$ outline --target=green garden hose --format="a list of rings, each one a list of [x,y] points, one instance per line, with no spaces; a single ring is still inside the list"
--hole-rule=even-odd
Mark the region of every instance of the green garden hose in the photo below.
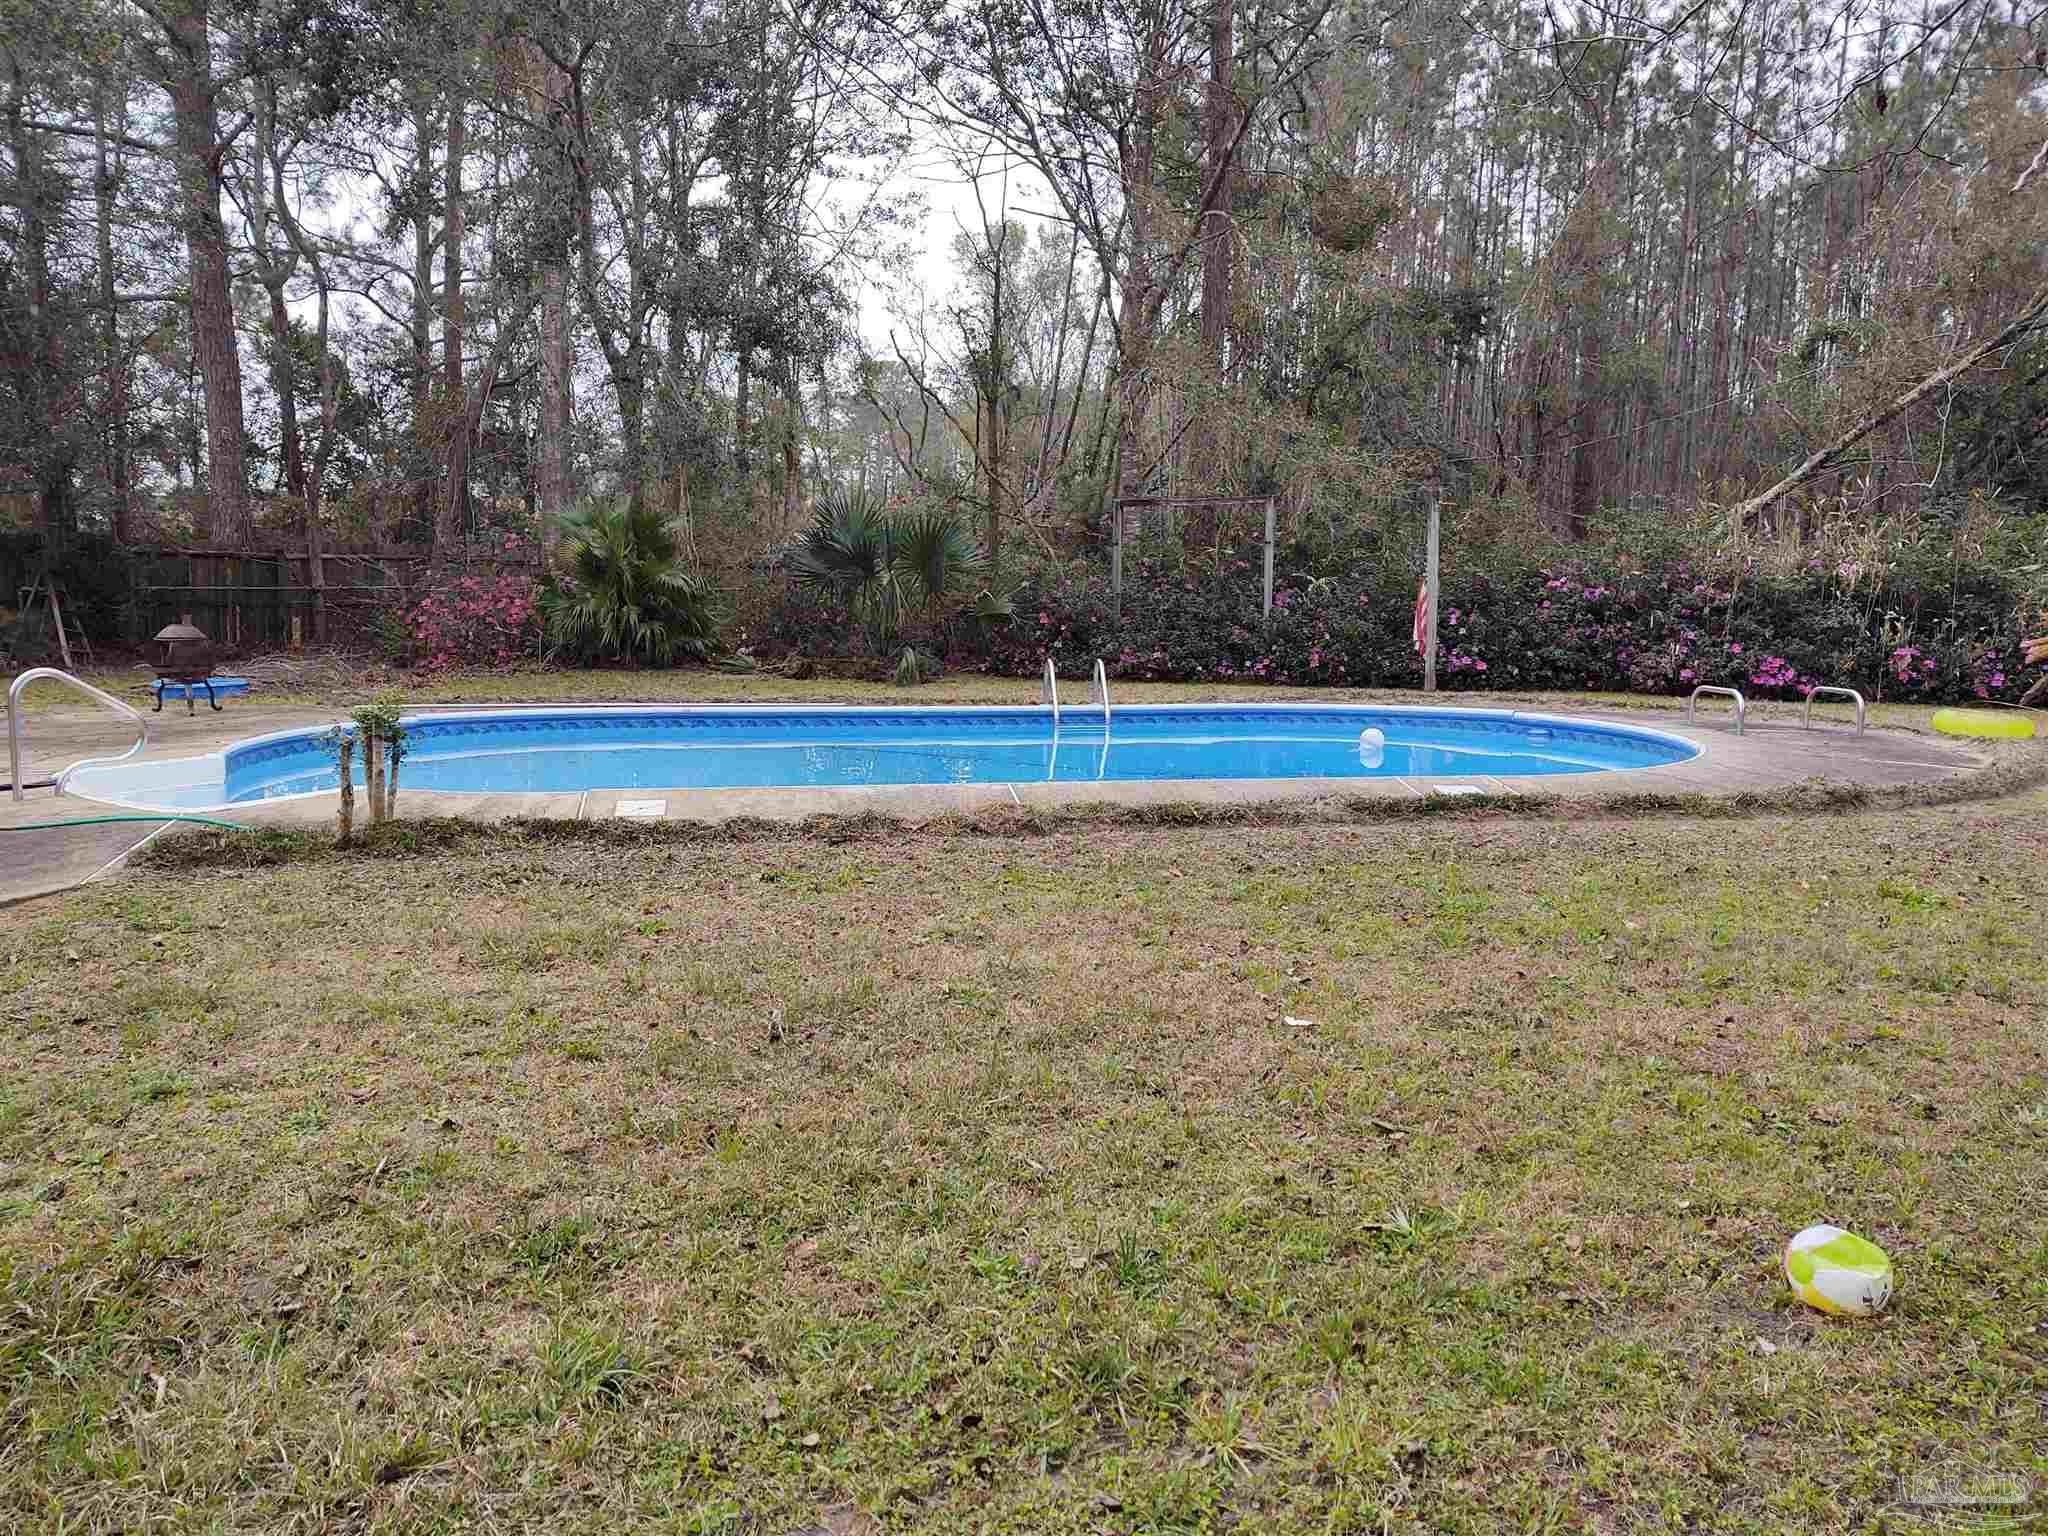
[[[0,826],[0,831],[21,831],[64,828],[116,823],[167,822],[183,822],[217,827],[239,831],[250,830],[247,826],[210,817],[182,814],[165,813],[154,815],[123,815],[103,816],[67,821],[43,822]]]

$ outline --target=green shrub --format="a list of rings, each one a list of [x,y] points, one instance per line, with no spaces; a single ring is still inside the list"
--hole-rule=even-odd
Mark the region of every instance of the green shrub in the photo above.
[[[1790,570],[1765,571],[1756,559],[1717,569],[1683,557],[1650,562],[1627,551],[1553,548],[1539,554],[1452,552],[1446,560],[1439,616],[1437,679],[1445,689],[1618,690],[1681,694],[1702,683],[1738,685],[1752,695],[1798,698],[1819,683],[1854,685],[1872,699],[2016,699],[2023,690],[2019,618],[2027,598],[2011,577],[1986,563],[1904,560],[1876,573],[1816,560]],[[1251,547],[1189,569],[1177,560],[1130,560],[1119,617],[1104,573],[1092,566],[1056,568],[1026,582],[1014,595],[1018,623],[978,634],[969,662],[1006,675],[1035,676],[1049,655],[1063,676],[1086,677],[1099,655],[1113,677],[1142,680],[1260,682],[1321,686],[1413,687],[1422,675],[1411,632],[1417,577],[1413,569],[1364,558],[1278,579],[1270,622],[1260,615],[1259,550]]]
[[[919,618],[928,628],[941,626],[949,609],[976,587],[989,562],[958,519],[944,510],[897,508],[862,489],[835,488],[825,493],[815,520],[790,551],[785,562],[793,585],[844,610],[860,627],[871,653],[880,657],[893,648],[906,623]],[[984,591],[981,604],[999,608],[1001,600]]]
[[[719,649],[716,615],[709,586],[682,565],[674,532],[653,506],[621,499],[582,504],[564,517],[562,554],[566,570],[542,595],[541,606],[547,638],[557,651],[577,661],[627,661],[666,667],[684,658],[708,661]]]

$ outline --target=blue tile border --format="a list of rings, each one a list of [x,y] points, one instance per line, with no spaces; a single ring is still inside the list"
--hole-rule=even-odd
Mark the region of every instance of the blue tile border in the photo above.
[[[840,744],[875,736],[887,739],[1045,739],[1052,729],[1048,711],[1027,707],[941,708],[813,707],[775,708],[678,706],[674,709],[592,706],[413,715],[405,718],[415,755],[472,750],[485,743],[527,737],[536,750],[667,741],[707,744],[757,742]],[[1116,710],[1112,721],[1134,735],[1196,727],[1257,726],[1271,732],[1339,724],[1347,731],[1375,725],[1390,731],[1416,727],[1470,738],[1593,748],[1647,766],[1687,761],[1699,753],[1695,743],[1653,729],[1493,710],[1398,706],[1129,705]],[[315,770],[329,760],[328,727],[283,733],[228,747],[224,754],[228,791],[279,778],[284,764]],[[1094,722],[1085,704],[1062,712],[1063,729],[1083,732]]]

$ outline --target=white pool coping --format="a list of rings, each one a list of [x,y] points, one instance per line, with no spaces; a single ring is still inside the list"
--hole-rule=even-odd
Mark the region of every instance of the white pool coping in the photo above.
[[[312,739],[331,729],[353,730],[346,719],[263,733],[203,755],[82,767],[70,776],[69,794],[126,810],[204,814],[255,811],[334,796],[333,788],[233,802],[225,798],[227,758],[231,752],[287,741]],[[934,791],[968,787],[998,791],[1051,784],[1075,789],[1172,785],[1182,799],[1206,786],[1230,786],[1228,798],[1241,799],[1247,786],[1261,789],[1260,798],[1297,798],[1303,790],[1368,792],[1376,784],[1488,778],[1506,790],[1505,781],[1476,767],[1467,773],[1400,776],[1373,774],[1354,777],[1216,778],[1164,780],[990,780],[959,787],[948,782],[857,786],[789,785],[677,786],[639,785],[570,790],[439,791],[407,787],[408,796],[547,800],[566,795],[662,793],[678,797],[698,796]],[[1632,722],[1506,709],[1297,701],[1266,703],[1239,700],[1213,703],[1134,704],[1113,707],[1110,726],[1118,716],[1229,712],[1306,715],[1339,712],[1374,717],[1489,719],[1536,727],[1562,727],[1661,743],[1683,754],[1669,763],[1577,769],[1548,775],[1514,776],[1520,783],[1610,781],[1617,775],[1649,775],[1696,766],[1709,748],[1700,740]],[[761,715],[868,718],[910,715],[1040,718],[1050,713],[1044,705],[922,705],[647,704],[442,706],[400,716],[405,726],[485,717],[510,720],[575,716],[600,718],[652,713],[685,716]],[[204,803],[167,805],[160,799],[135,799],[136,793],[215,790],[216,797]],[[1092,717],[1084,705],[1063,712],[1084,726]]]

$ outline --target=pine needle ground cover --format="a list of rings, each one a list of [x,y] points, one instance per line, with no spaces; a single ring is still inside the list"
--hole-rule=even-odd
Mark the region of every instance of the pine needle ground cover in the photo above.
[[[326,855],[257,870],[183,859],[0,919],[0,1527],[23,1531],[1071,1532],[1913,1529],[1901,1492],[1932,1472],[2047,1480],[2048,824],[2037,792],[1980,805],[1810,818],[1037,829],[1034,833],[602,845],[497,828],[442,850]],[[1900,1287],[1881,1320],[1832,1322],[1791,1301],[1778,1267],[1788,1234],[1823,1219],[1885,1245]]]

